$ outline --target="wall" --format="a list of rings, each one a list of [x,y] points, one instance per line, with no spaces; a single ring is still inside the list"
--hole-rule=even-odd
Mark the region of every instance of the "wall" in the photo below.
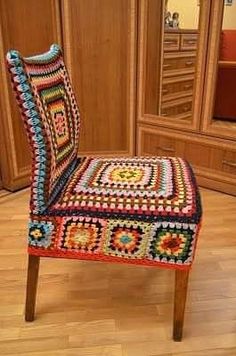
[[[233,5],[231,6],[225,6],[224,8],[223,25],[223,29],[236,29],[236,1],[234,0]]]
[[[198,22],[199,12],[200,6],[198,6],[199,0],[168,0],[168,9],[173,15],[173,12],[178,12],[180,15],[180,28],[187,28],[189,29],[194,28],[198,28]],[[236,0],[234,0],[232,6],[224,6],[223,29],[236,29]]]
[[[180,28],[183,29],[197,29],[198,27],[199,12],[200,6],[197,5],[199,1],[197,0],[169,0],[168,3],[168,11],[170,11],[172,15],[174,11],[175,12],[178,12],[180,16],[179,18],[180,24]]]

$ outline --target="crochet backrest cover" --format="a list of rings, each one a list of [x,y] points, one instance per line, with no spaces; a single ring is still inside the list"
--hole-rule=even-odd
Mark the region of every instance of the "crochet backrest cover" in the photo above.
[[[80,122],[78,109],[74,95],[63,59],[61,49],[58,45],[53,44],[48,52],[31,57],[22,57],[18,51],[12,50],[7,53],[7,61],[18,103],[27,133],[32,153],[32,171],[31,194],[31,212],[35,214],[43,213],[54,199],[74,169],[77,163],[77,158],[79,127]]]

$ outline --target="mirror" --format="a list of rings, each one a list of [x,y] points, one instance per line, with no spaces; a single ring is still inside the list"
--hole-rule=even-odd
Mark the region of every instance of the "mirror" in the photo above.
[[[215,96],[215,102],[213,118],[218,121],[222,120],[231,122],[236,120],[236,103],[235,99],[236,67],[236,3],[231,1],[225,1],[225,3],[222,21],[222,28],[220,36],[219,57],[218,63],[217,80]]]
[[[145,85],[144,113],[164,117],[169,117],[174,119],[191,120],[192,112],[195,79],[196,73],[196,65],[197,49],[199,33],[198,33],[200,6],[200,1],[196,0],[148,0],[147,15],[146,52]]]

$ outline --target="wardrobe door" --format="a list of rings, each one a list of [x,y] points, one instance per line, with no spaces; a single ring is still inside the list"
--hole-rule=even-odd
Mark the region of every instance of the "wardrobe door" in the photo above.
[[[63,38],[65,57],[81,112],[81,129],[79,154],[119,154],[128,155],[133,153],[134,144],[133,143],[135,96],[135,86],[136,40],[137,0],[62,0]]]
[[[16,49],[21,52],[24,56],[40,53],[48,50],[50,45],[55,42],[61,43],[59,5],[58,0],[42,0],[38,1],[32,0],[0,0],[0,58],[1,62],[0,79],[1,84],[0,99],[1,108],[0,113],[0,161],[3,187],[13,191],[29,185],[31,166],[30,153],[23,126],[6,69],[5,55],[9,49]]]

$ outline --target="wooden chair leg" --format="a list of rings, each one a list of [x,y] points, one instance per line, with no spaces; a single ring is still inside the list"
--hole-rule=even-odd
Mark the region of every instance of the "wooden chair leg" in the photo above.
[[[29,255],[28,260],[28,264],[27,285],[26,295],[25,314],[25,321],[29,321],[30,322],[34,320],[35,310],[36,298],[37,288],[38,276],[40,257],[31,255]]]
[[[181,341],[182,339],[183,328],[184,320],[185,307],[186,301],[188,282],[189,275],[189,271],[176,270],[175,273],[175,286],[174,307],[174,312],[173,333],[173,337],[174,341]]]

